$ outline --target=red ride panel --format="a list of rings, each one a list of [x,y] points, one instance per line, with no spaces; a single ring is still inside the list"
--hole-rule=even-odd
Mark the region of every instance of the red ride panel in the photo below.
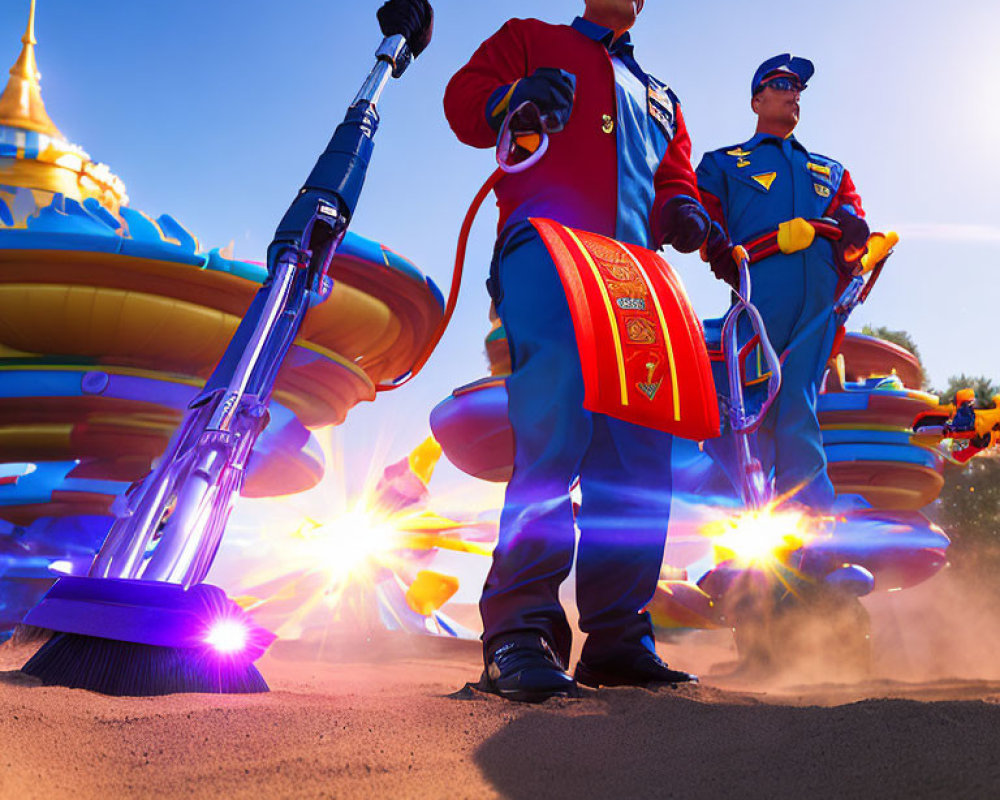
[[[570,308],[580,354],[585,388],[585,409],[696,441],[719,436],[720,426],[717,395],[711,371],[701,323],[692,310],[680,280],[666,262],[654,252],[588,232],[571,229],[547,219],[532,219],[558,269]]]

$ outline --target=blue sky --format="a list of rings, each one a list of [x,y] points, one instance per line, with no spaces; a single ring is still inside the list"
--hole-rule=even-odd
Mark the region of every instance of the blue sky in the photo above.
[[[754,127],[748,96],[749,77],[763,58],[789,50],[815,60],[818,72],[804,96],[799,138],[807,147],[845,162],[855,178],[874,228],[897,228],[904,239],[867,305],[856,312],[848,327],[874,323],[912,332],[935,384],[960,371],[1000,377],[993,326],[997,304],[993,280],[1000,249],[1000,106],[993,81],[1000,73],[1000,51],[993,40],[1000,18],[997,0],[967,0],[953,12],[930,0],[848,0],[826,5],[780,0],[763,4],[649,0],[634,32],[639,63],[672,86],[681,98],[698,159],[703,151],[748,139]],[[235,241],[236,256],[261,261],[272,230],[367,73],[378,38],[374,0],[125,3],[108,0],[38,0],[37,52],[47,110],[68,138],[111,167],[127,183],[132,205],[153,215],[169,212],[196,233],[205,249]],[[376,152],[353,229],[403,252],[447,291],[457,230],[466,206],[493,164],[490,152],[468,149],[453,139],[440,108],[444,84],[480,42],[513,15],[567,22],[583,8],[577,0],[437,0],[435,39],[425,54],[385,95]],[[482,340],[488,329],[485,278],[496,214],[488,207],[474,230],[460,306],[452,327],[423,373],[406,388],[352,411],[341,435],[366,447],[379,431],[394,436],[390,451],[401,453],[424,436],[429,409],[453,388],[486,374]],[[684,280],[700,316],[721,316],[728,296],[697,258],[666,254]],[[0,2],[0,68],[12,64],[19,50],[29,0]]]

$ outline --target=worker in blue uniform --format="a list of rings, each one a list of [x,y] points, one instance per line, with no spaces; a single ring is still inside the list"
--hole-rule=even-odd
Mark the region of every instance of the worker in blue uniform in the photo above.
[[[829,478],[816,409],[818,389],[837,331],[832,307],[864,252],[869,232],[861,202],[848,171],[838,161],[809,151],[792,134],[799,120],[800,97],[815,69],[808,59],[782,54],[766,60],[757,70],[751,82],[752,108],[758,119],[756,134],[746,141],[706,153],[696,170],[703,204],[733,242],[742,244],[750,251],[752,300],[761,313],[772,345],[783,358],[781,391],[757,434],[758,451],[766,473],[773,469],[777,495],[819,511],[830,509],[835,491]],[[735,286],[738,272],[730,254],[718,250],[709,256],[716,276]],[[724,438],[707,445],[716,460],[729,461],[733,455]],[[749,381],[763,388],[766,376],[752,374],[756,359],[751,358]],[[749,325],[740,334],[749,337]]]
[[[489,286],[510,343],[513,371],[506,384],[516,453],[491,568],[480,603],[484,626],[484,688],[514,700],[535,701],[576,692],[576,682],[567,672],[572,634],[557,593],[572,567],[576,536],[570,487],[578,477],[582,500],[578,516],[577,595],[581,630],[588,635],[574,677],[584,685],[641,685],[692,680],[692,675],[667,667],[655,653],[651,620],[645,609],[657,586],[670,510],[670,435],[585,410],[582,372],[569,308],[556,267],[528,217],[548,217],[560,223],[649,248],[668,243],[685,252],[697,251],[709,235],[711,221],[700,201],[680,104],[671,90],[639,68],[627,33],[642,7],[641,0],[586,0],[586,13],[568,26],[514,19],[483,44],[451,81],[445,96],[445,113],[460,140],[476,147],[493,147],[503,117],[528,100],[562,127],[550,137],[547,154],[531,170],[505,177],[496,187],[501,222]]]

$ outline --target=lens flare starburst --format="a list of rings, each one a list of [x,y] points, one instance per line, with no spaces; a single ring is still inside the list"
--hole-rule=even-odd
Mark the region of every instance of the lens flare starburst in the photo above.
[[[807,514],[798,509],[778,509],[772,504],[759,509],[750,510],[730,518],[709,523],[703,531],[713,542],[716,562],[731,561],[742,567],[764,567],[784,562],[789,554],[799,549],[814,535],[810,529],[811,521]]]
[[[224,619],[215,623],[206,634],[204,641],[221,654],[230,655],[242,652],[247,647],[249,632],[246,625],[238,620]]]
[[[360,579],[396,547],[400,532],[399,520],[381,517],[375,512],[359,505],[323,524],[309,522],[304,525],[301,534],[304,541],[303,547],[316,568],[327,574],[331,591],[347,582]]]
[[[481,493],[436,491],[434,500],[459,511],[441,515],[431,509],[428,484],[441,449],[431,438],[424,441],[403,458],[390,463],[381,453],[374,455],[365,476],[356,462],[350,470],[338,439],[322,437],[328,470],[322,482],[309,493],[259,503],[259,515],[248,527],[268,530],[263,542],[255,532],[246,539],[264,544],[267,557],[257,556],[253,568],[242,570],[239,580],[248,609],[284,638],[320,635],[343,636],[369,635],[388,630],[475,637],[439,610],[458,591],[459,581],[449,570],[474,571],[476,584],[481,582],[497,531],[492,502],[484,505]],[[472,555],[475,565],[463,559]]]

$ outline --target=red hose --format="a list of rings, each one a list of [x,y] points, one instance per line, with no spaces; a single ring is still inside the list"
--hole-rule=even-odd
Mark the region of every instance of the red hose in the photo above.
[[[432,336],[405,378],[393,383],[375,385],[376,392],[393,390],[404,385],[417,375],[430,357],[446,330],[456,307],[463,273],[468,241],[472,225],[481,206],[485,199],[505,174],[499,167],[490,176],[478,191],[467,211],[458,236],[451,286],[443,315]]]

